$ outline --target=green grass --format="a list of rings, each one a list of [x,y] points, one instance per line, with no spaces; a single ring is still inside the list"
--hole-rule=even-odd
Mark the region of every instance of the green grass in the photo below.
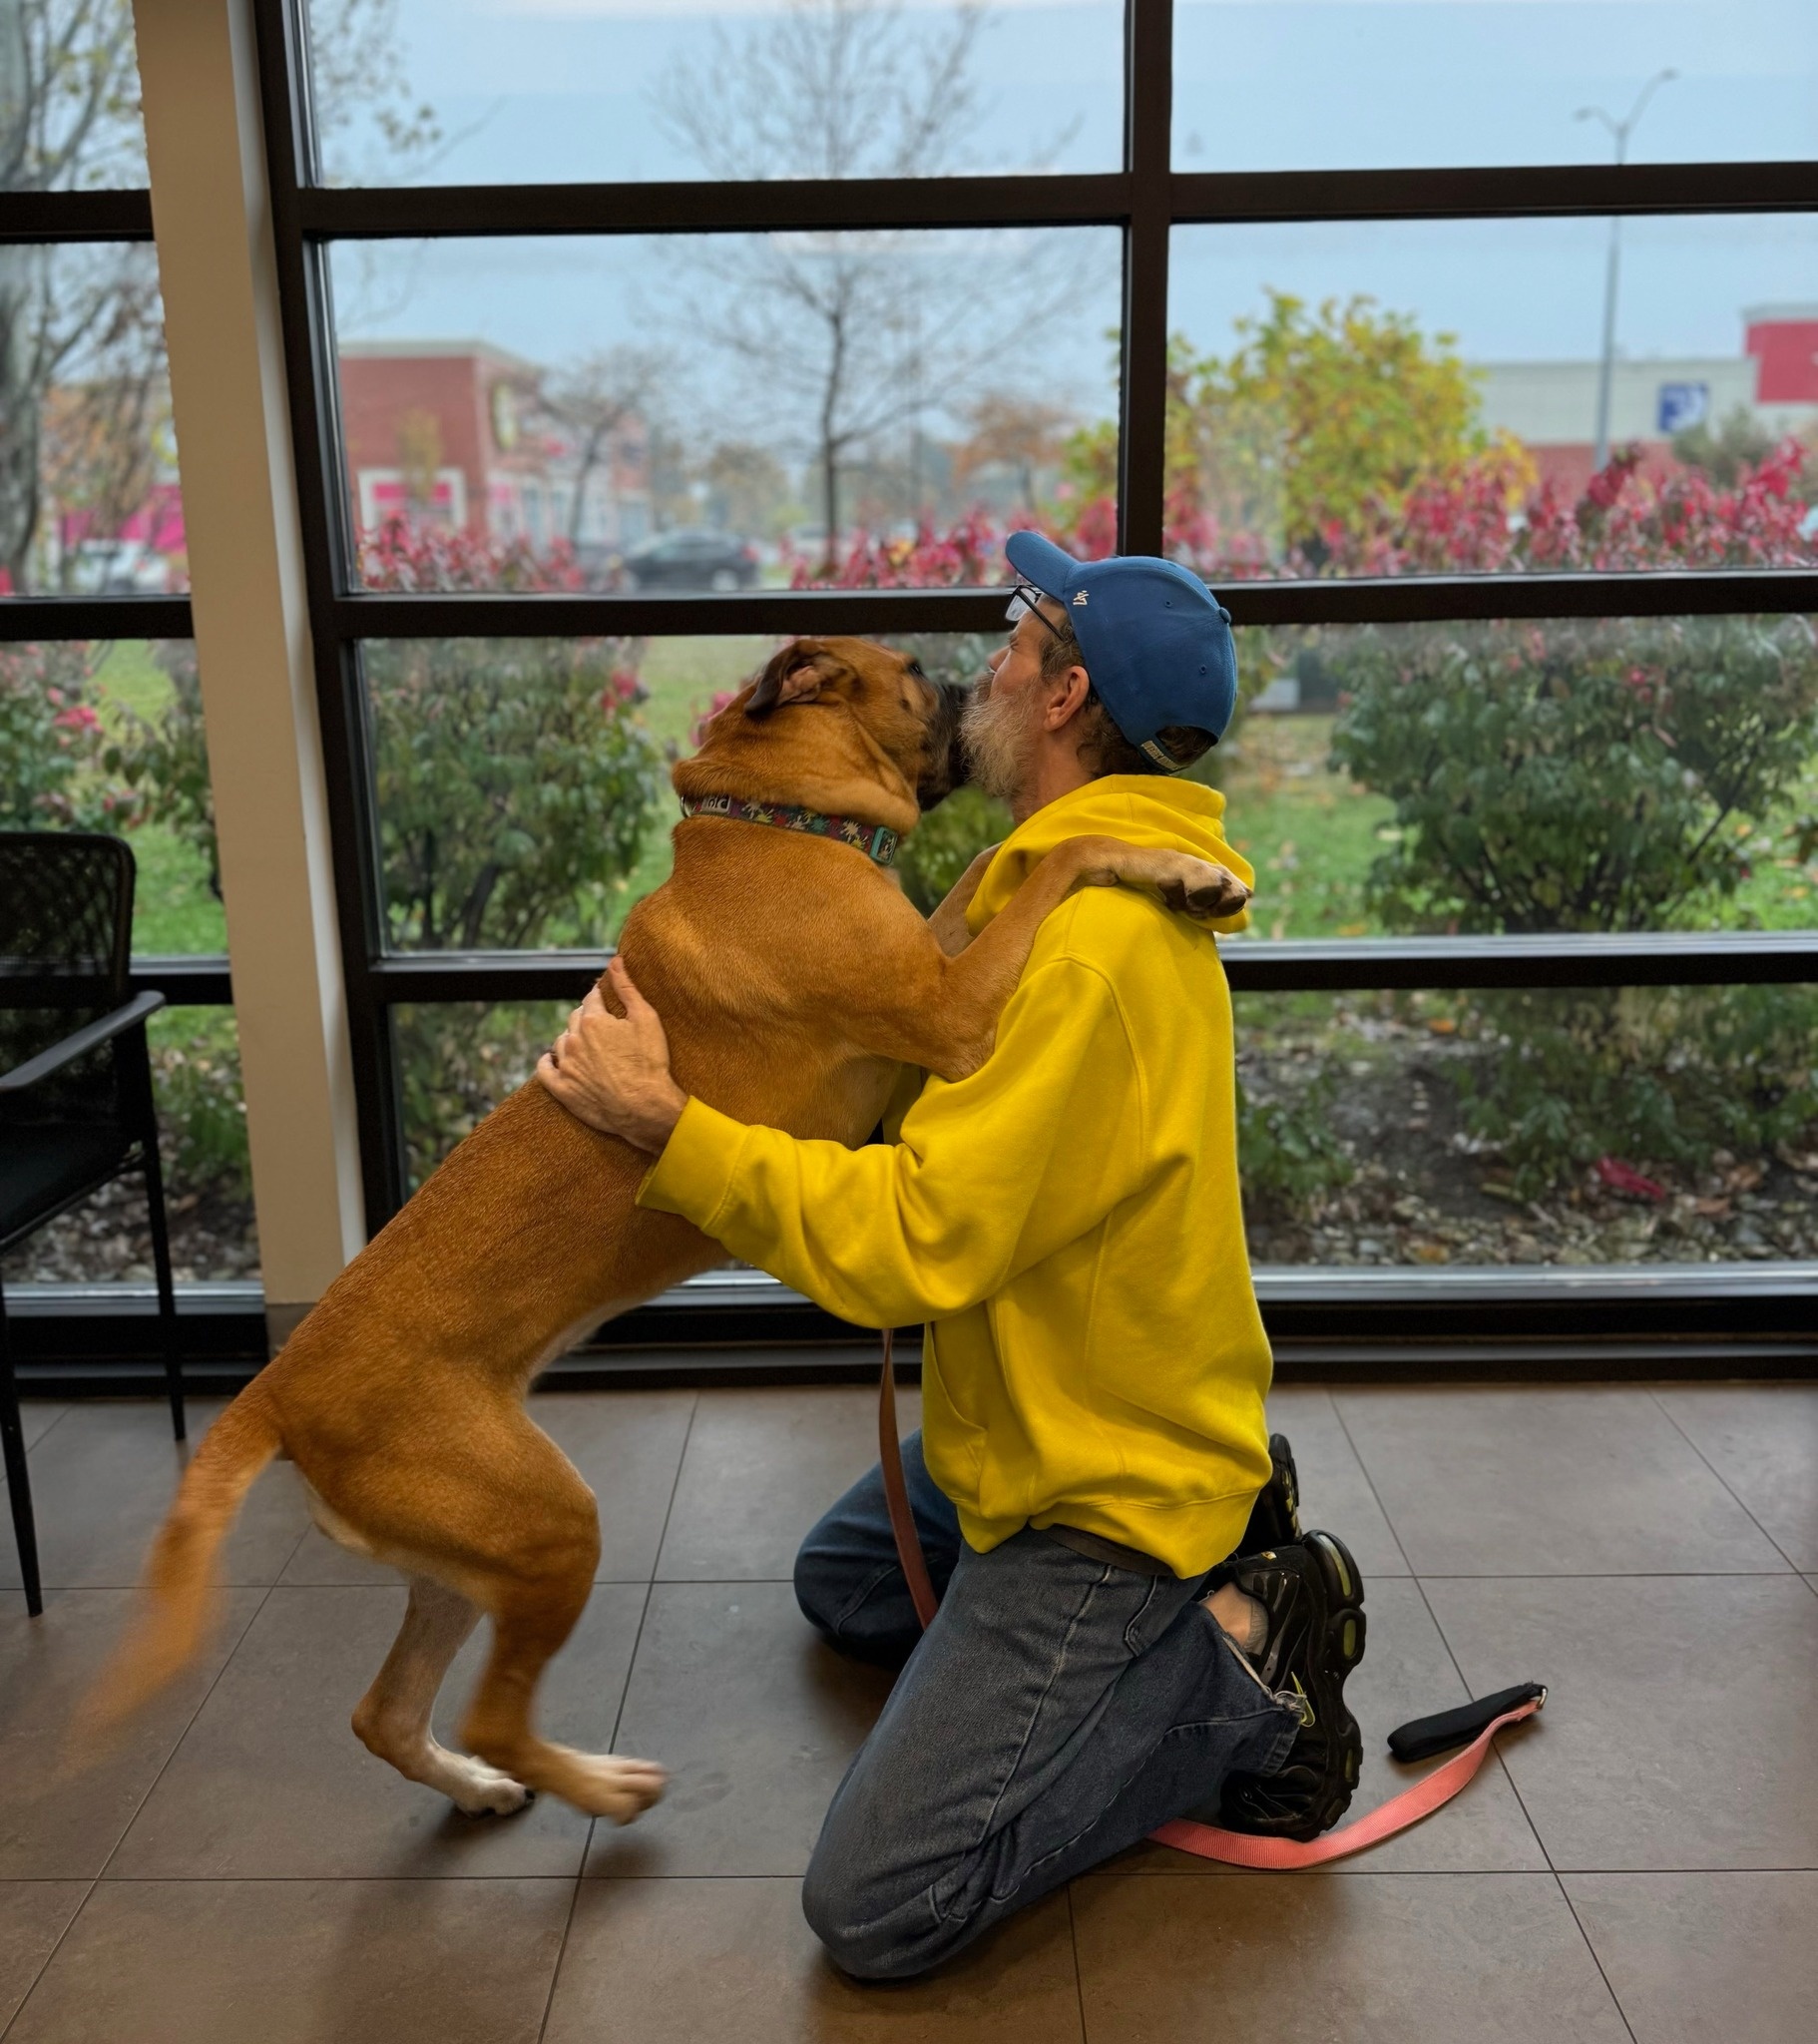
[[[137,860],[133,950],[142,954],[222,953],[227,948],[225,910],[210,886],[207,860],[167,826],[154,821],[131,831],[128,839]],[[117,641],[95,673],[101,716],[110,729],[119,730],[126,712],[155,723],[169,707],[174,691],[149,642]]]
[[[1251,717],[1243,721],[1228,753],[1214,761],[1216,783],[1226,795],[1225,830],[1229,841],[1257,870],[1251,928],[1264,938],[1359,935],[1377,928],[1364,907],[1363,882],[1381,846],[1376,834],[1393,816],[1389,800],[1359,789],[1347,776],[1326,766],[1332,721],[1329,716]]]
[[[1814,760],[1782,810],[1760,828],[1742,821],[1733,826],[1737,835],[1748,839],[1752,873],[1723,911],[1721,921],[1726,926],[1742,923],[1769,929],[1808,929],[1818,922],[1818,852],[1802,860],[1797,840],[1802,822],[1808,832],[1818,817],[1818,760]]]
[[[739,688],[776,648],[776,640],[754,636],[659,640],[649,641],[639,675],[649,695],[638,713],[653,735],[681,756],[693,751],[693,726],[717,694]],[[609,937],[616,941],[633,906],[667,880],[674,860],[671,833],[678,813],[666,798],[647,837],[638,863],[618,886],[618,901],[609,923]]]
[[[156,722],[169,707],[174,695],[172,683],[157,661],[150,641],[117,641],[96,670],[94,680],[107,701],[131,711],[149,722]]]
[[[692,728],[697,717],[709,706],[715,693],[735,690],[755,672],[776,648],[776,640],[752,636],[659,640],[649,641],[639,674],[650,696],[641,709],[645,723],[660,740],[673,743],[683,753],[692,750]]]
[[[227,944],[224,905],[211,890],[206,860],[165,825],[148,823],[130,834],[138,864],[133,950],[138,953],[188,954],[226,952]]]
[[[1257,868],[1251,927],[1265,938],[1376,934],[1383,927],[1364,905],[1364,883],[1392,825],[1393,804],[1326,766],[1333,721],[1330,715],[1252,716],[1240,723],[1229,754],[1215,760],[1207,776],[1227,794],[1225,829],[1230,842]],[[1737,818],[1728,827],[1749,843],[1752,873],[1733,897],[1714,906],[1709,926],[1808,929],[1818,922],[1818,857],[1801,860],[1794,835],[1800,819],[1818,815],[1818,760],[1800,786],[1765,824]]]
[[[1246,717],[1208,775],[1227,795],[1225,826],[1231,842],[1257,869],[1253,928],[1263,938],[1369,934],[1381,928],[1364,905],[1364,886],[1392,817],[1392,804],[1328,768],[1331,716]],[[226,921],[200,856],[164,825],[150,823],[131,834],[140,869],[134,948],[142,952],[198,953],[226,950]],[[655,737],[681,754],[690,750],[694,723],[716,694],[739,687],[775,648],[771,638],[744,636],[653,640],[646,649],[641,671],[648,697],[638,713]],[[1750,841],[1752,876],[1711,918],[1723,926],[1808,929],[1818,922],[1818,859],[1800,859],[1794,833],[1798,819],[1818,814],[1818,760],[1799,790],[1763,825],[1740,820],[1733,827]],[[96,676],[104,702],[154,721],[170,702],[171,686],[148,643],[117,642]],[[671,869],[673,811],[663,802],[637,865],[622,884],[609,931],[615,938],[632,906],[664,881]]]

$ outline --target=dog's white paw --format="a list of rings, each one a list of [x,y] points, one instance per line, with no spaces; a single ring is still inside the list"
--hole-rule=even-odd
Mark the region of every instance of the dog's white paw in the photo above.
[[[512,1814],[521,1809],[534,1799],[534,1791],[505,1774],[476,1761],[458,1762],[445,1788],[452,1800],[463,1813],[471,1816]]]

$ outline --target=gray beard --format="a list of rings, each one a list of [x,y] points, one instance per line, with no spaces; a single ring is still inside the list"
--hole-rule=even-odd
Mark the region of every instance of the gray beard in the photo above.
[[[966,703],[962,718],[961,737],[973,783],[990,796],[1013,803],[1029,783],[1039,739],[1033,691],[1023,699],[997,697],[995,693],[976,689]]]

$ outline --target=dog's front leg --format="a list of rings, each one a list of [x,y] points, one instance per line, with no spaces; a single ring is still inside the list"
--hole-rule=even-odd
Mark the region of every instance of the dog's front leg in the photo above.
[[[993,844],[977,855],[942,901],[927,918],[927,924],[947,956],[956,956],[968,948],[972,938],[966,920],[967,910],[998,848]]]
[[[919,1066],[949,1080],[967,1077],[989,1057],[998,1018],[1026,967],[1041,922],[1078,885],[1136,885],[1156,893],[1168,906],[1202,921],[1237,913],[1249,892],[1228,869],[1175,851],[1136,846],[1111,837],[1085,836],[1064,841],[1042,859],[1002,911],[957,955],[926,955],[896,983],[898,1001],[854,1020],[854,1034],[868,1051]]]

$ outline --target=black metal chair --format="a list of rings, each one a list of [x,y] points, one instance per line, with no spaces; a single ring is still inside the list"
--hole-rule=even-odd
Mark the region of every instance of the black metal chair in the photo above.
[[[143,1171],[146,1180],[167,1384],[177,1439],[185,1438],[184,1389],[146,1025],[164,1002],[160,993],[130,994],[129,971],[136,864],[129,846],[114,836],[62,831],[0,831],[0,1254],[126,1172]],[[15,1373],[0,1289],[0,1441],[28,1610],[42,1612],[40,1572]]]

